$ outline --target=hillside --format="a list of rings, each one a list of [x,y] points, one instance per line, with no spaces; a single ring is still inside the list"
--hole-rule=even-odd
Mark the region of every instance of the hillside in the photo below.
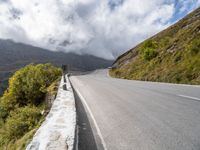
[[[21,43],[16,43],[10,40],[0,40],[0,67],[9,66],[13,66],[11,67],[15,68],[15,66],[19,66],[32,62],[38,63],[43,62],[49,62],[58,65],[64,64],[68,64],[73,68],[78,68],[84,70],[92,70],[109,66],[112,62],[112,61],[90,55],[79,55],[72,53],[55,52],[49,51],[48,50]]]
[[[200,84],[200,8],[197,9],[178,22],[165,30],[150,38],[135,47],[124,54],[117,58],[113,65],[113,69],[110,72],[111,76],[119,78],[131,79],[136,80],[156,81],[163,82],[179,83],[192,84]]]
[[[62,64],[66,64],[70,65],[70,69],[88,70],[92,70],[100,68],[104,68],[109,66],[111,65],[113,61],[100,58],[90,55],[79,55],[71,53],[56,52],[48,51],[48,50],[33,46],[20,43],[16,43],[10,40],[4,40],[0,39],[0,95],[1,95],[3,91],[7,86],[7,81],[10,76],[14,72],[18,69],[30,63],[51,63],[57,66],[61,66]]]
[[[0,99],[0,150],[10,149],[8,150],[21,149],[19,150],[25,149],[26,145],[30,142],[30,140],[37,129],[43,121],[50,108],[58,89],[58,83],[60,80],[62,74],[62,70],[49,64],[43,64],[33,65],[31,64],[16,71],[14,75],[9,79],[9,86],[7,90]]]

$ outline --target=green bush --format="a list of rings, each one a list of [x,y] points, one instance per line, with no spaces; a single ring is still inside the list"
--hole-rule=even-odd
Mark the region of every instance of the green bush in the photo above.
[[[144,59],[149,61],[150,60],[154,58],[158,55],[158,52],[153,49],[149,48],[146,48],[144,51],[143,55]]]
[[[8,112],[6,108],[1,106],[0,107],[0,115],[1,123],[3,121],[4,123],[4,121],[8,115]]]
[[[148,39],[150,40],[146,40],[142,45],[140,49],[140,53],[143,59],[144,57],[144,60],[148,60],[148,61],[154,58],[158,55],[158,52],[154,50],[158,47],[158,43],[157,42],[152,40],[153,39]]]
[[[14,139],[18,138],[22,136],[28,131],[29,131],[34,128],[35,124],[36,126],[37,124],[40,119],[41,115],[40,111],[37,107],[33,106],[27,106],[25,107],[19,108],[11,113],[9,117],[7,119],[5,125],[5,133],[9,140],[10,139]]]
[[[44,103],[45,99],[45,95],[49,89],[54,88],[51,85],[59,79],[62,74],[61,69],[55,67],[49,64],[39,64],[37,65],[31,64],[17,71],[9,80],[9,87],[4,93],[3,97],[0,98],[0,149],[3,148],[3,149],[10,145],[12,147],[16,141],[24,136],[25,134],[34,129],[40,124],[43,117],[40,112],[45,108]]]
[[[197,39],[193,41],[190,48],[191,52],[193,55],[197,54],[200,50],[200,39]]]
[[[37,105],[40,104],[44,97],[48,86],[59,77],[62,73],[61,69],[56,68],[49,64],[39,64],[37,65],[31,64],[17,71],[9,80],[9,87],[7,91],[6,91],[1,99],[0,109],[4,110],[5,109],[9,111],[16,107],[20,106],[19,107],[31,104]]]
[[[13,93],[11,93],[7,91],[5,91],[3,97],[1,97],[0,102],[0,120],[1,118],[4,122],[5,120],[9,114],[10,111],[15,109],[16,100],[15,99],[12,94]]]
[[[156,46],[158,46],[156,41],[154,41],[151,39],[147,40],[142,44],[142,49],[150,48],[154,49],[158,47]]]
[[[27,106],[25,107],[17,108],[17,109],[11,112],[4,125],[1,129],[0,136],[0,147],[7,143],[10,143],[10,141],[14,141],[13,142],[21,137],[26,133],[31,130],[35,128],[35,127],[38,123],[40,121],[41,117],[40,109],[34,106]]]
[[[162,38],[159,43],[159,47],[163,47],[168,46],[168,45],[170,41],[170,37],[166,36],[167,37]]]

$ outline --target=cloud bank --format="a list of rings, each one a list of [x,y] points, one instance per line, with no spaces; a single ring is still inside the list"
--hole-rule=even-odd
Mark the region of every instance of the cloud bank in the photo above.
[[[0,38],[9,39],[49,49],[53,51],[75,52],[81,54],[90,54],[109,59],[115,58],[127,50],[131,48],[143,40],[149,37],[167,27],[200,5],[200,0],[99,0],[30,0],[0,0]]]

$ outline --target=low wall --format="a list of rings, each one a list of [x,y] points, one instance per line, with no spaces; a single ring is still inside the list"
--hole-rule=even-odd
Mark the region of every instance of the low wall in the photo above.
[[[27,146],[26,150],[67,150],[73,150],[74,145],[75,141],[76,119],[76,114],[75,101],[73,91],[68,78],[66,74],[66,83],[65,82],[64,77],[62,77],[58,91],[56,99],[54,101],[51,109],[45,120],[39,129],[38,129],[29,145]],[[64,89],[62,88],[65,87]]]

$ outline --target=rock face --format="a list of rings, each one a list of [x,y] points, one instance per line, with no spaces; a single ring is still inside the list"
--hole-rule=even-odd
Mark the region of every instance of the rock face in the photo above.
[[[58,91],[57,96],[48,115],[47,115],[46,119],[36,133],[33,138],[32,142],[27,146],[26,150],[72,150],[73,148],[74,140],[75,136],[76,116],[75,102],[73,92],[70,84],[68,79],[67,78],[67,83],[64,83],[64,81],[62,77]],[[63,90],[63,84],[67,84],[67,90]]]

